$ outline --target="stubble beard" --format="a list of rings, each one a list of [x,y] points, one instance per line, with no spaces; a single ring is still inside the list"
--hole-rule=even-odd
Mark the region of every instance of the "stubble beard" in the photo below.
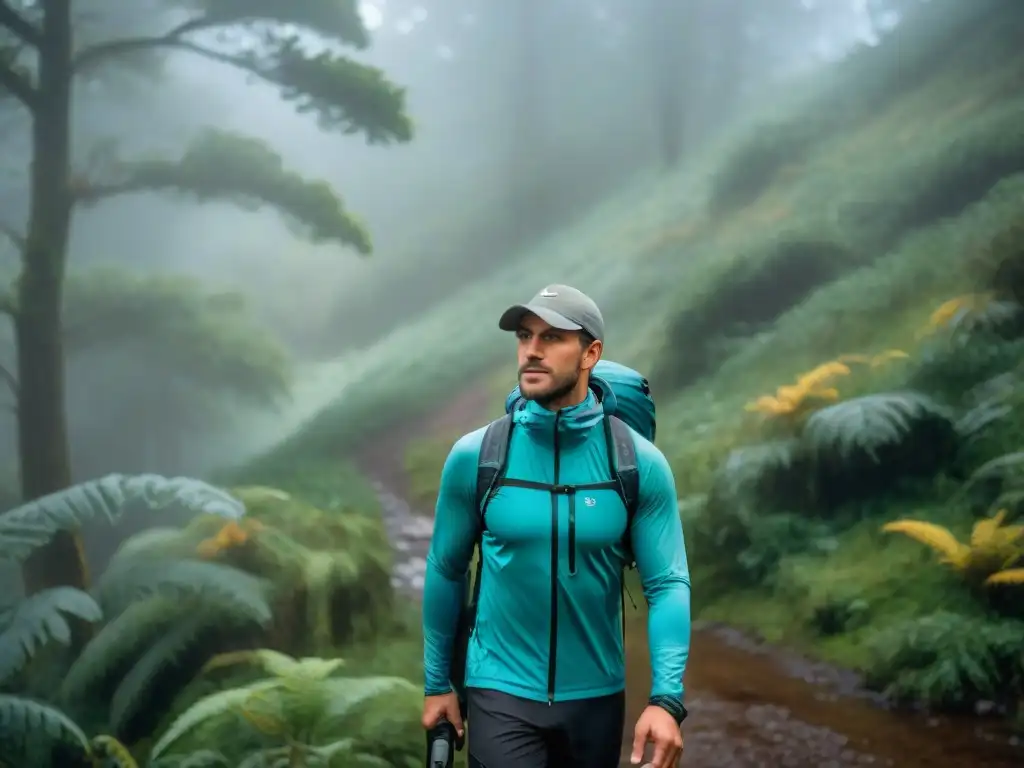
[[[526,400],[535,402],[539,405],[546,407],[564,398],[575,390],[583,370],[580,367],[575,372],[553,382],[550,388],[532,392],[524,390],[520,375],[520,392]]]

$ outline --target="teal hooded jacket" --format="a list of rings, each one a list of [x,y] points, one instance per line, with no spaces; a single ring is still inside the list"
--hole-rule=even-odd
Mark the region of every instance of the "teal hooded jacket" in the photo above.
[[[621,595],[627,552],[623,542],[627,519],[626,509],[616,490],[580,490],[575,497],[527,487],[501,486],[487,506],[481,542],[483,565],[476,621],[467,652],[466,686],[491,689],[532,700],[552,702],[596,697],[621,692],[625,688]],[[683,703],[683,678],[690,642],[690,580],[674,480],[666,459],[652,443],[633,431],[640,476],[638,505],[629,538],[649,610],[648,631],[652,673],[651,696],[669,696]],[[484,427],[461,438],[453,447],[443,468],[426,574],[423,601],[425,691],[428,696],[450,692],[450,666],[459,617],[464,604],[466,577],[482,521],[476,505],[476,475]],[[515,412],[505,477],[541,483],[579,485],[609,481],[609,463],[603,426],[604,407],[592,391],[582,404],[552,412],[530,401]]]

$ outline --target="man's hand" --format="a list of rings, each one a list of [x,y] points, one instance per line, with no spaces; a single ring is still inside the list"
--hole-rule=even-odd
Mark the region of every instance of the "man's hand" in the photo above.
[[[443,718],[454,726],[460,739],[464,736],[464,731],[458,699],[454,691],[444,694],[425,697],[422,719],[422,726],[428,730],[436,726]]]
[[[641,715],[635,727],[631,760],[631,764],[638,765],[642,762],[646,743],[654,743],[654,756],[649,764],[652,768],[675,768],[683,749],[683,740],[680,728],[670,713],[658,706],[648,706]]]

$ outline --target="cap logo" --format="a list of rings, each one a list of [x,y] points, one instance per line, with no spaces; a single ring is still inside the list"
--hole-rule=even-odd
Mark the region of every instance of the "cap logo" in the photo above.
[[[550,289],[545,289],[540,292],[539,296],[546,298],[554,298],[558,296],[557,292],[549,290]]]

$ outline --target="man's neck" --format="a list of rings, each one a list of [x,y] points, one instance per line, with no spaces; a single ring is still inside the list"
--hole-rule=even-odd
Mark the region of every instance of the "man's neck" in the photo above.
[[[563,397],[553,401],[544,404],[545,408],[550,411],[555,412],[565,408],[573,407],[582,403],[586,400],[589,387],[588,382],[581,382],[574,390]]]

